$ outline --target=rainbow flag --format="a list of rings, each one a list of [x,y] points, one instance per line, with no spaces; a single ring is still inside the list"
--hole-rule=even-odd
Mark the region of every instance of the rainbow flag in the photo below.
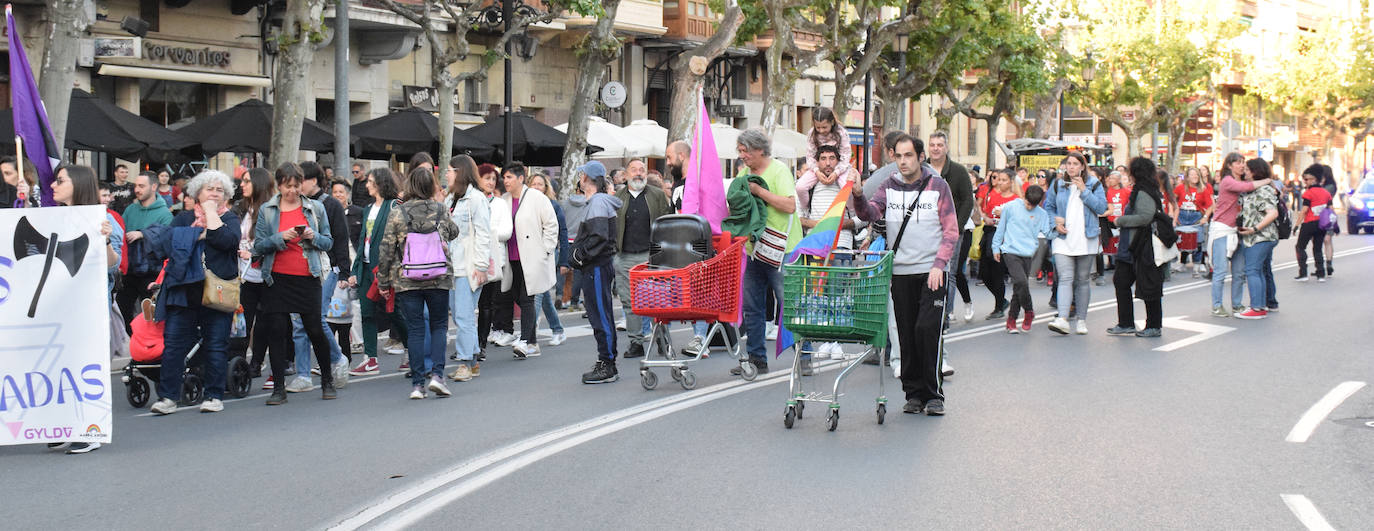
[[[848,199],[852,191],[853,181],[849,181],[842,188],[826,211],[826,213],[788,255],[786,261],[790,263],[802,254],[819,258],[825,258],[838,243],[840,234],[839,230],[843,219]]]

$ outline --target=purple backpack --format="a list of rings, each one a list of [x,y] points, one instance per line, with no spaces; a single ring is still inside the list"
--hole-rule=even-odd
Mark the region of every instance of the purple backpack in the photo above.
[[[410,280],[419,281],[431,280],[447,274],[447,258],[445,254],[444,243],[438,230],[426,233],[412,232],[407,233],[401,267],[403,277]]]

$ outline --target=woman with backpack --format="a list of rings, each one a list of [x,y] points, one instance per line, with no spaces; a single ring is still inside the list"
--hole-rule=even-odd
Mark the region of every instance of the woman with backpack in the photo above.
[[[1156,165],[1146,157],[1136,157],[1130,162],[1129,170],[1135,184],[1125,211],[1115,222],[1121,231],[1115,260],[1117,264],[1113,278],[1117,303],[1118,323],[1106,331],[1112,335],[1134,335],[1138,337],[1160,337],[1162,330],[1163,269],[1169,265],[1157,265],[1153,249],[1156,222],[1169,223],[1170,216],[1165,215],[1162,206],[1167,203],[1161,195]],[[1136,330],[1132,292],[1134,286],[1134,297],[1142,299],[1146,310],[1146,323],[1144,330]]]
[[[1242,208],[1237,225],[1237,231],[1241,236],[1242,253],[1244,258],[1246,280],[1250,297],[1249,309],[1234,315],[1242,319],[1261,319],[1267,317],[1268,281],[1264,274],[1264,264],[1271,259],[1272,253],[1279,240],[1279,232],[1275,222],[1279,216],[1280,193],[1274,186],[1262,186],[1242,196]],[[1268,179],[1272,177],[1270,165],[1262,159],[1256,158],[1246,162],[1249,180]]]
[[[492,268],[491,250],[492,240],[490,205],[477,185],[478,168],[472,158],[465,154],[451,158],[447,169],[449,198],[448,203],[451,218],[459,230],[458,236],[449,243],[454,275],[451,302],[452,318],[457,329],[455,342],[457,366],[449,376],[456,381],[467,381],[480,374],[480,364],[476,357],[479,351],[477,325],[475,313],[483,286],[488,283],[488,275]]]
[[[381,292],[394,294],[396,305],[405,320],[408,341],[407,346],[412,386],[411,399],[424,399],[426,388],[442,398],[452,395],[443,380],[449,306],[449,291],[453,286],[453,267],[448,243],[459,236],[459,230],[443,204],[433,200],[437,187],[433,173],[425,167],[415,167],[406,177],[407,200],[396,207],[388,221],[380,248],[377,270],[378,287]]]
[[[1054,258],[1058,286],[1055,298],[1059,316],[1047,325],[1054,333],[1071,334],[1070,319],[1075,318],[1076,323],[1071,332],[1081,335],[1087,335],[1086,317],[1090,303],[1091,285],[1090,278],[1095,257],[1101,250],[1099,238],[1102,229],[1096,217],[1107,210],[1104,185],[1088,169],[1086,158],[1079,152],[1070,152],[1063,160],[1064,173],[1056,177],[1050,184],[1043,207],[1054,219],[1056,229],[1049,247]],[[1071,307],[1077,311],[1071,313]]]
[[[1309,280],[1306,248],[1310,242],[1312,249],[1316,276],[1319,282],[1325,282],[1329,263],[1324,257],[1325,239],[1329,233],[1321,225],[1321,218],[1331,208],[1332,196],[1321,184],[1323,170],[1320,164],[1313,164],[1304,170],[1303,177],[1306,189],[1302,192],[1302,200],[1297,217],[1301,222],[1296,247],[1296,253],[1299,272],[1295,280],[1301,282]]]
[[[1208,253],[1213,273],[1211,284],[1212,317],[1226,318],[1246,310],[1242,304],[1244,279],[1240,277],[1241,267],[1232,267],[1231,260],[1245,260],[1238,252],[1240,242],[1237,226],[1237,218],[1241,209],[1240,198],[1242,193],[1248,193],[1259,187],[1269,185],[1271,181],[1267,179],[1252,181],[1245,180],[1246,164],[1244,157],[1238,151],[1226,155],[1221,171],[1221,178],[1218,186],[1219,192],[1214,203],[1212,221],[1208,228]],[[1223,290],[1228,276],[1231,280],[1231,307],[1229,311],[1223,304]]]
[[[338,397],[333,380],[331,355],[321,316],[322,284],[322,255],[334,245],[324,207],[320,202],[305,196],[300,192],[304,177],[301,168],[293,162],[286,162],[276,170],[275,178],[278,194],[259,208],[254,233],[253,256],[262,256],[261,269],[265,289],[260,302],[263,311],[259,316],[269,337],[269,356],[273,374],[279,379],[266,405],[281,405],[287,401],[286,386],[282,381],[289,361],[295,357],[290,314],[299,314],[304,330],[312,345],[321,373],[322,398],[329,401]]]
[[[1338,220],[1333,211],[1329,219],[1329,223],[1324,223],[1324,253],[1327,277],[1334,274],[1333,260],[1334,256],[1333,237],[1341,233]],[[1322,164],[1322,177],[1319,182],[1332,198],[1331,206],[1333,206],[1338,195],[1338,188],[1332,167],[1328,165]]]

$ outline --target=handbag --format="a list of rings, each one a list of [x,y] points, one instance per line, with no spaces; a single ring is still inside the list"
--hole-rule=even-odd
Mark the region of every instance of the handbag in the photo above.
[[[204,262],[204,257],[202,253],[202,262],[205,272],[204,288],[201,302],[203,306],[219,311],[232,314],[238,310],[240,298],[240,285],[238,279],[225,280],[216,275]]]

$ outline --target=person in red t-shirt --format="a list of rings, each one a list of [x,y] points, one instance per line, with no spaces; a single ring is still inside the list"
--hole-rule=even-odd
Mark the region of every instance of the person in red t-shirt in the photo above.
[[[1183,228],[1183,232],[1197,232],[1198,242],[1206,242],[1205,229],[1211,215],[1214,204],[1212,197],[1211,186],[1202,180],[1202,173],[1197,167],[1189,167],[1185,172],[1183,182],[1174,188],[1174,207],[1172,215],[1174,226]],[[1197,265],[1192,276],[1197,279],[1204,271],[1203,266],[1204,245],[1199,245],[1197,250],[1180,257],[1180,264],[1186,264],[1190,256]]]
[[[1020,197],[1015,192],[1012,184],[1014,174],[1009,170],[997,170],[989,174],[991,186],[981,203],[981,211],[983,215],[984,226],[980,242],[980,275],[985,285],[993,296],[995,301],[994,309],[985,319],[990,320],[1004,318],[1007,304],[1005,293],[1005,280],[1006,272],[1004,264],[994,259],[994,253],[990,248],[1000,220],[1003,205]]]
[[[1302,194],[1302,203],[1296,218],[1302,219],[1296,246],[1296,253],[1299,269],[1299,273],[1295,280],[1304,281],[1308,280],[1307,269],[1307,255],[1305,247],[1311,243],[1316,272],[1319,281],[1325,281],[1326,268],[1323,253],[1325,231],[1321,230],[1319,223],[1321,213],[1331,206],[1332,197],[1329,191],[1322,187],[1318,164],[1304,171],[1303,178],[1306,189]]]

